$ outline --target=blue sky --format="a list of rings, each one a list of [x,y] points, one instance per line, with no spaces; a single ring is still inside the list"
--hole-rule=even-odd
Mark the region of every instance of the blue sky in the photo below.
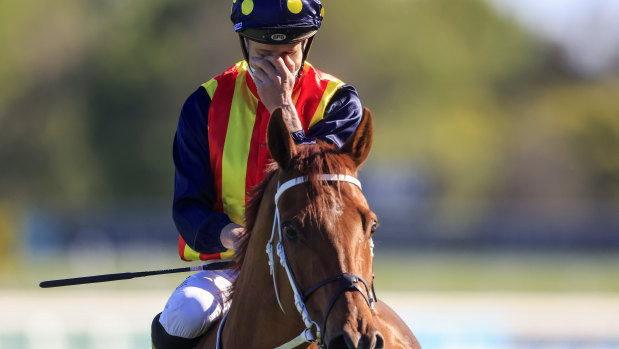
[[[512,16],[532,33],[541,38],[552,42],[558,45],[563,49],[568,63],[577,72],[586,76],[593,76],[600,75],[619,62],[619,0],[489,0],[504,14]]]

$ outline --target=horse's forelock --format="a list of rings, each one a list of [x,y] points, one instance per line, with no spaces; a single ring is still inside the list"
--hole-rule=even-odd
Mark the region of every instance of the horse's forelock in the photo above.
[[[330,186],[325,184],[319,175],[326,174],[353,174],[354,169],[354,164],[349,157],[341,155],[338,147],[325,143],[320,146],[314,147],[300,147],[298,155],[298,161],[294,161],[295,167],[295,172],[302,176],[307,177],[309,184],[306,193],[305,201],[309,203],[306,209],[310,219],[317,221],[322,221],[326,219],[325,214],[332,214],[339,201],[336,196],[339,191],[341,182],[331,182],[338,189],[335,191],[330,190]]]

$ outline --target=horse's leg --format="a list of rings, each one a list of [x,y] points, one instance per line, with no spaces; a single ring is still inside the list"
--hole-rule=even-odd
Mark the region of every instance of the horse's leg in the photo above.
[[[413,333],[395,311],[382,301],[378,301],[375,305],[374,312],[374,322],[376,327],[382,334],[385,341],[385,348],[422,348]]]

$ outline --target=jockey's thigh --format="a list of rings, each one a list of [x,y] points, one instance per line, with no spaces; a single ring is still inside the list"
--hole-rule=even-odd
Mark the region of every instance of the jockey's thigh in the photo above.
[[[209,327],[229,308],[230,302],[228,295],[228,289],[239,273],[233,270],[215,270],[213,271],[200,271],[190,276],[178,286],[169,299],[162,312],[159,321],[167,333],[174,336],[186,338],[194,338],[204,334]]]

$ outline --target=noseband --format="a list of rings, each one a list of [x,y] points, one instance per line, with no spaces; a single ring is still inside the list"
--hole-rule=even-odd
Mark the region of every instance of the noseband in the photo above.
[[[281,303],[274,271],[274,264],[273,245],[276,228],[278,232],[278,239],[276,250],[281,265],[285,270],[293,292],[295,306],[307,328],[297,337],[275,349],[293,348],[304,343],[315,343],[318,347],[325,348],[323,340],[329,315],[336,301],[346,291],[358,291],[364,298],[371,310],[376,299],[374,290],[363,277],[355,274],[345,273],[326,279],[317,283],[304,292],[300,288],[295,279],[288,261],[283,243],[281,220],[278,204],[278,200],[283,193],[290,188],[308,181],[308,177],[298,177],[284,183],[280,186],[278,182],[278,189],[275,195],[275,212],[271,237],[266,247],[266,252],[269,258],[269,264],[277,300],[281,310],[285,313]],[[317,290],[324,286],[338,281],[339,287],[328,304],[321,327],[310,316],[305,304],[311,295]],[[323,174],[318,178],[325,181],[336,181],[352,183],[361,189],[361,184],[359,180],[349,175],[334,174]],[[361,287],[360,283],[364,286],[365,290]]]

